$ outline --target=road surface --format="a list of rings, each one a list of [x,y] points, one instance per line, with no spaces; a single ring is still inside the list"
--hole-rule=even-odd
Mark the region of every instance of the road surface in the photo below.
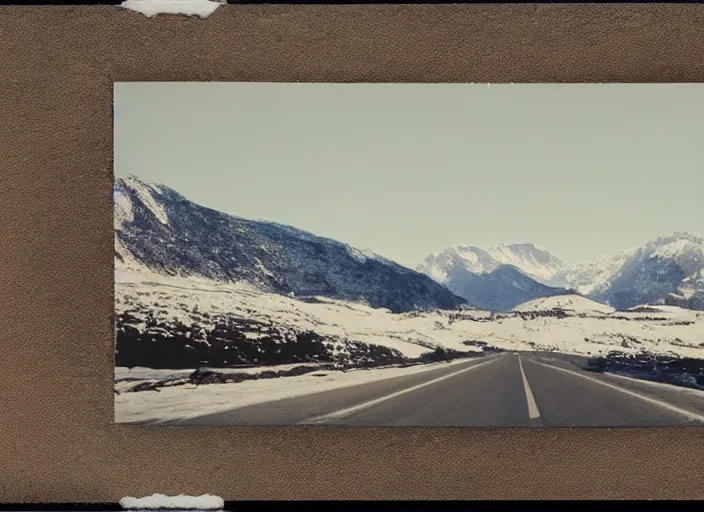
[[[586,358],[549,353],[501,353],[414,374],[386,379],[294,398],[269,402],[198,417],[161,423],[169,425],[301,425],[381,426],[510,427],[567,426],[598,427],[704,425],[704,392],[586,371],[580,367]]]

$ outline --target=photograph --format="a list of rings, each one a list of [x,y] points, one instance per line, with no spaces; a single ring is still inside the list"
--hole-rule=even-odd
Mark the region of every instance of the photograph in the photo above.
[[[114,225],[114,423],[146,426],[544,427],[652,427],[704,425],[704,123],[704,84],[610,84],[119,82],[114,84],[114,171],[112,197]]]

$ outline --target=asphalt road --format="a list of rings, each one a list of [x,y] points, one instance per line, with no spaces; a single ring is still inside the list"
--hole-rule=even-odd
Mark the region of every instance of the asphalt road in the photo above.
[[[585,371],[581,367],[585,358],[549,353],[502,353],[417,373],[294,398],[269,402],[204,416],[164,423],[174,425],[287,425],[302,424],[356,426],[434,426],[523,427],[558,426],[602,427],[704,425],[704,392]]]

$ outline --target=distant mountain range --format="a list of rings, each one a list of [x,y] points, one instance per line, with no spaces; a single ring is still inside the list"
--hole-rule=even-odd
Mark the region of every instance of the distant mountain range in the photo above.
[[[519,305],[529,294],[531,299],[564,294],[571,289],[586,297],[621,310],[644,304],[660,304],[673,305],[694,309],[704,309],[704,240],[686,233],[675,233],[674,235],[661,237],[642,246],[579,265],[569,265],[545,250],[528,243],[495,246],[487,250],[467,245],[452,247],[430,256],[417,268],[462,297],[479,306],[495,305],[495,296],[501,296],[505,306],[513,302]],[[520,279],[495,279],[497,272],[504,274],[507,267],[521,272],[524,277]],[[477,282],[490,282],[495,284],[493,295],[477,292]]]
[[[466,302],[445,287],[422,273],[402,266],[368,251],[360,251],[340,242],[316,236],[295,228],[270,222],[250,220],[233,216],[195,204],[167,186],[146,183],[135,177],[117,180],[114,187],[115,259],[117,271],[138,270],[145,267],[166,275],[197,276],[224,282],[244,281],[266,291],[299,297],[320,296],[364,303],[376,308],[386,308],[395,313],[423,309],[454,309]]]
[[[430,256],[417,269],[441,283],[476,307],[496,311],[507,311],[524,302],[539,298],[574,293],[565,286],[566,280],[562,273],[565,267],[564,263],[547,252],[530,244],[514,244],[497,246],[486,251],[477,247],[462,245],[446,249],[435,255]]]
[[[574,293],[567,289],[547,286],[528,276],[518,268],[512,265],[502,265],[487,273],[474,273],[455,269],[444,283],[448,288],[458,295],[466,299],[472,306],[482,309],[493,311],[508,311],[518,305],[536,298],[549,297]]]
[[[167,186],[146,183],[135,177],[115,180],[114,192],[115,264],[118,271],[148,268],[165,275],[196,276],[222,282],[246,282],[266,291],[299,297],[320,296],[363,303],[397,313],[423,309],[455,309],[466,305],[493,311],[507,311],[525,302],[541,298],[577,294],[618,309],[625,309],[644,304],[664,304],[704,310],[704,240],[685,233],[659,238],[642,246],[581,265],[569,265],[546,250],[529,243],[502,245],[487,249],[464,245],[449,248],[429,257],[415,269],[409,269],[372,252],[358,250],[338,241],[320,237],[296,228],[275,223],[241,218],[198,205]]]

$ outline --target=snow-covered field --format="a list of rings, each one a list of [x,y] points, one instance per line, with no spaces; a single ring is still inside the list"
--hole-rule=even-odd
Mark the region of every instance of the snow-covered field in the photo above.
[[[704,313],[671,306],[645,306],[622,312],[579,296],[559,296],[535,300],[517,307],[515,311],[493,315],[483,311],[437,311],[397,314],[359,304],[318,297],[312,302],[304,302],[296,298],[262,292],[247,284],[222,284],[204,279],[168,277],[153,273],[122,272],[116,275],[116,312],[153,310],[156,317],[167,319],[176,318],[185,323],[209,321],[201,315],[227,312],[247,318],[302,330],[312,330],[322,335],[345,337],[367,343],[393,348],[410,358],[416,357],[436,346],[463,351],[480,349],[465,345],[462,341],[475,340],[508,350],[552,349],[567,353],[586,354],[617,349],[625,352],[645,350],[657,353],[673,353],[688,357],[704,358]],[[563,312],[562,316],[550,315],[557,310]]]
[[[575,295],[562,295],[554,297],[535,299],[515,307],[514,311],[524,312],[535,311],[548,311],[557,308],[564,310],[565,312],[578,314],[582,313],[587,314],[608,314],[613,313],[615,309],[607,305],[598,303],[581,296]]]
[[[464,351],[481,350],[461,344],[467,338],[464,332],[450,329],[447,324],[447,313],[429,313],[414,317],[413,314],[392,314],[389,310],[372,308],[364,305],[321,297],[314,298],[314,302],[307,302],[291,297],[263,292],[246,283],[219,283],[205,279],[166,277],[151,273],[121,272],[116,274],[116,312],[130,311],[139,312],[154,311],[154,316],[165,321],[174,319],[187,324],[197,321],[207,326],[209,320],[200,315],[223,313],[298,330],[312,330],[321,335],[347,338],[396,349],[406,357],[413,358],[431,350],[428,345],[437,345]]]
[[[154,312],[155,317],[165,320],[176,319],[187,324],[197,321],[207,328],[208,317],[221,312],[299,330],[311,330],[323,336],[343,337],[395,349],[407,357],[415,358],[437,346],[464,351],[481,349],[462,344],[470,340],[482,341],[506,350],[556,350],[567,353],[592,354],[617,349],[625,352],[644,350],[657,353],[673,353],[689,357],[704,358],[704,319],[701,313],[672,306],[649,306],[621,312],[579,296],[560,296],[536,300],[517,307],[516,311],[494,315],[481,311],[439,311],[399,314],[358,304],[319,297],[310,302],[291,297],[262,292],[247,284],[221,284],[205,279],[168,277],[153,273],[121,272],[116,275],[116,311]],[[555,311],[561,311],[562,315],[551,315]]]

